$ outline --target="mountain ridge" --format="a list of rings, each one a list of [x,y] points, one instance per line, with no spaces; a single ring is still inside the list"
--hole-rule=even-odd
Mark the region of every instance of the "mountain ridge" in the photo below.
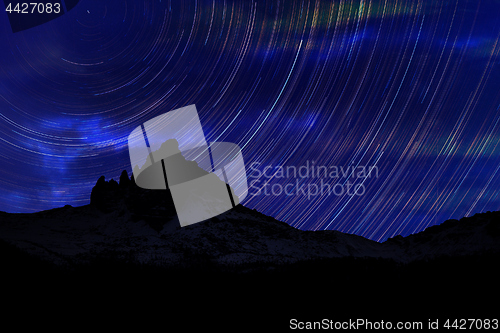
[[[142,190],[123,172],[119,182],[100,177],[92,191],[90,204],[78,207],[67,206],[29,214],[0,213],[0,274],[17,302],[40,300],[36,310],[47,307],[43,300],[58,299],[62,313],[88,308],[85,301],[107,313],[111,303],[114,308],[150,316],[153,310],[162,316],[205,328],[209,324],[234,330],[233,322],[261,329],[264,324],[274,323],[273,331],[283,331],[292,317],[306,320],[371,318],[375,320],[419,320],[425,323],[433,318],[495,318],[497,311],[487,304],[498,297],[497,285],[500,275],[496,268],[500,258],[500,212],[490,212],[444,223],[406,237],[397,236],[381,243],[358,236],[334,231],[303,231],[241,205],[211,219],[180,228],[171,199],[166,191]]]
[[[90,204],[78,207],[67,206],[29,214],[0,213],[0,238],[32,254],[39,255],[50,261],[60,264],[87,262],[98,256],[114,253],[117,258],[143,264],[166,265],[178,265],[197,256],[222,267],[262,264],[269,267],[310,260],[347,257],[360,258],[379,258],[404,263],[444,256],[463,256],[487,253],[500,254],[500,212],[488,212],[457,220],[449,220],[407,237],[397,236],[380,243],[361,236],[334,231],[303,231],[263,214],[240,205],[214,218],[181,228],[175,213],[175,208],[168,190],[145,190],[135,185],[134,177],[130,179],[124,169],[118,182],[112,179],[107,181],[101,176],[92,190]]]

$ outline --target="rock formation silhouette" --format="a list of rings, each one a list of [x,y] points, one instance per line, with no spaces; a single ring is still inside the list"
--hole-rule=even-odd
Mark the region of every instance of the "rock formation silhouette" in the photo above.
[[[120,295],[128,295],[135,289],[140,295],[151,295],[185,311],[195,303],[198,308],[206,308],[208,313],[224,313],[235,318],[271,318],[285,324],[298,313],[307,318],[328,318],[345,319],[362,317],[378,319],[414,319],[470,317],[487,318],[497,314],[496,308],[489,305],[498,295],[497,283],[500,275],[496,267],[500,258],[500,212],[488,212],[456,220],[450,220],[407,237],[397,236],[381,243],[336,231],[303,231],[241,205],[214,218],[181,228],[175,225],[175,208],[165,191],[140,189],[124,170],[118,182],[100,177],[91,192],[91,204],[79,207],[68,206],[30,214],[12,214],[0,212],[0,258],[2,277],[19,290],[28,286],[50,291],[49,299],[57,289],[66,294],[71,291],[72,299],[82,299],[76,292],[93,280],[92,289],[106,294],[119,284]],[[214,307],[213,299],[224,305]]]

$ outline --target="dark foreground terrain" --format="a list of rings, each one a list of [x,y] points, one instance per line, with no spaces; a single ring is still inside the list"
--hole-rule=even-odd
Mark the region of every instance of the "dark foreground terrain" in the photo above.
[[[32,214],[0,214],[0,268],[4,290],[3,302],[14,312],[51,314],[44,319],[79,317],[83,314],[90,320],[100,317],[109,319],[119,312],[127,320],[148,317],[144,324],[162,322],[165,330],[178,322],[189,332],[191,328],[228,327],[237,332],[250,328],[271,331],[288,330],[292,318],[302,321],[319,321],[326,318],[337,321],[362,318],[375,321],[423,321],[425,326],[429,320],[455,318],[499,318],[500,212],[490,212],[459,220],[451,220],[404,238],[399,236],[382,243],[334,231],[300,231],[241,205],[216,218],[183,228],[178,227],[172,204],[166,192],[141,190],[123,173],[119,182],[99,180],[93,190],[90,205],[79,207],[70,206]]]

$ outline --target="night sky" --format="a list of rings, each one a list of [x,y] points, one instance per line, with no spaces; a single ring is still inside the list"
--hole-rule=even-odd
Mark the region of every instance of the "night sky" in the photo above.
[[[399,234],[405,236],[450,219],[500,209],[500,2],[496,1],[196,1],[83,0],[72,10],[51,22],[13,34],[3,7],[0,16],[0,212],[34,212],[67,205],[78,206],[90,203],[90,192],[100,175],[117,180],[122,170],[132,172],[126,139],[133,129],[146,121],[171,110],[195,103],[208,141],[228,141],[241,146],[250,182],[255,180],[243,204],[304,230],[337,230],[381,241]],[[313,165],[346,168],[375,167],[378,173],[365,178],[352,175],[333,177],[281,177],[276,167]],[[363,193],[305,195],[294,187],[313,190],[323,182],[344,189],[347,183],[362,185]],[[288,194],[265,195],[263,191],[278,193],[288,185]],[[256,178],[268,166],[266,176]]]

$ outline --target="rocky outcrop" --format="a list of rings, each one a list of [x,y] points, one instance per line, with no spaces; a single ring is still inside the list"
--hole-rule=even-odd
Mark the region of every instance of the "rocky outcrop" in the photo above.
[[[176,214],[175,207],[169,190],[149,190],[138,187],[135,183],[133,175],[130,179],[126,170],[121,173],[118,183],[113,179],[106,181],[104,175],[99,178],[91,193],[91,206],[106,214],[117,212],[122,215],[126,213],[130,214],[132,221],[143,220],[155,230],[162,230],[167,222],[171,223]],[[173,229],[180,227],[178,223],[174,226],[168,226]]]

